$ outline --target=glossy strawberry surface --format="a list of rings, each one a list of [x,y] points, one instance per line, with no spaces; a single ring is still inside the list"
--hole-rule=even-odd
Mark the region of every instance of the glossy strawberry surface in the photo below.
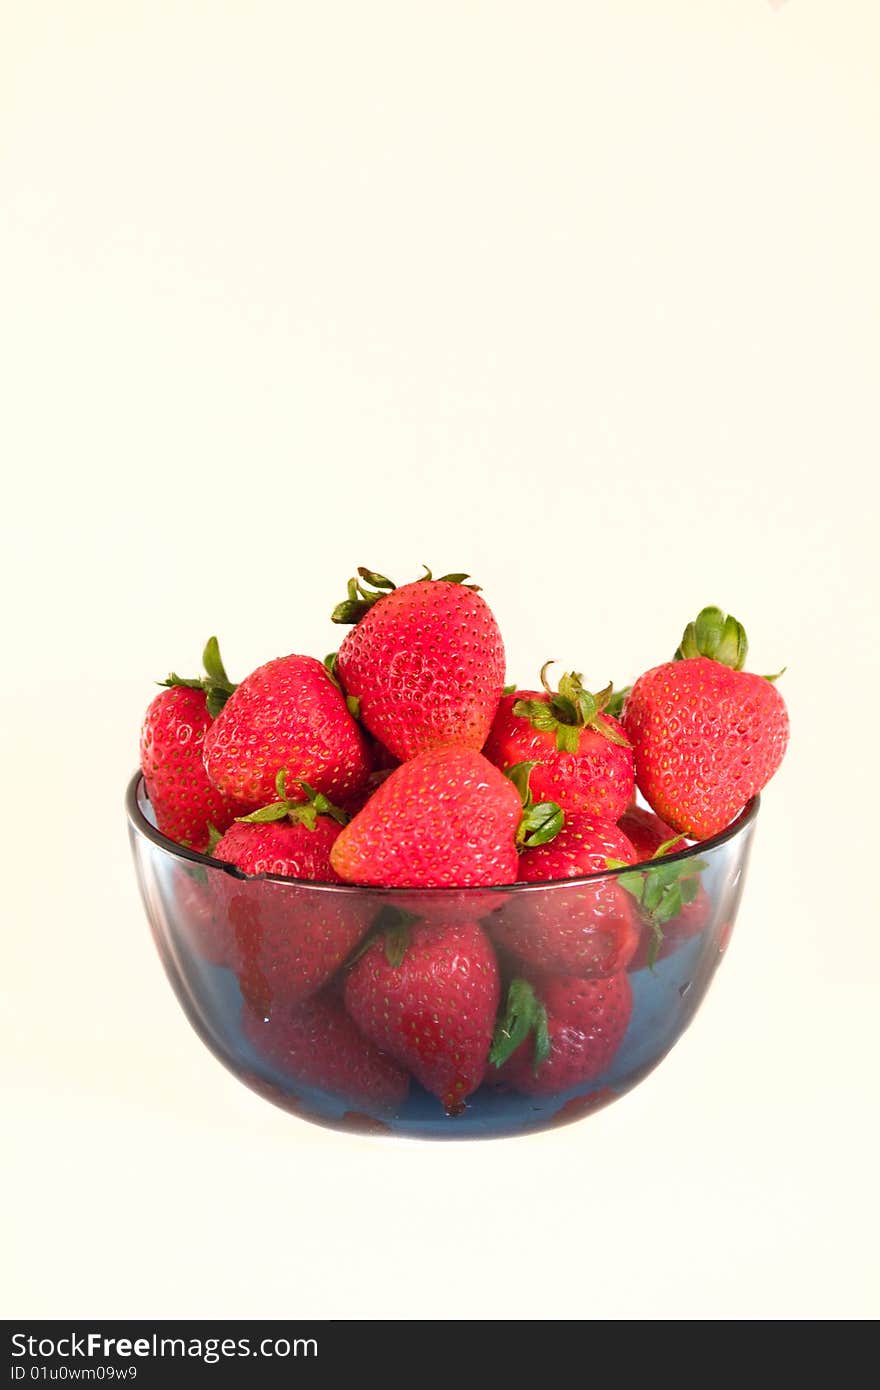
[[[284,819],[265,823],[235,822],[212,850],[212,858],[233,864],[249,875],[271,874],[324,882],[341,882],[331,862],[331,851],[341,828],[337,822],[325,815],[317,815],[313,828],[301,823],[296,824]]]
[[[345,1005],[360,1029],[374,1044],[397,1059],[430,1092],[440,1098],[449,1116],[462,1112],[467,1098],[481,1085],[486,1069],[499,1000],[499,975],[494,951],[481,926],[473,922],[417,924],[405,928],[402,940],[392,944],[380,933],[350,969],[345,989]]]
[[[493,613],[480,594],[460,583],[423,579],[384,594],[342,640],[335,667],[347,695],[358,698],[362,722],[396,758],[404,760],[448,744],[479,750],[485,742],[504,684],[505,660],[503,641]]]
[[[334,844],[331,857],[333,866],[342,878],[352,883],[399,887],[441,887],[503,884],[515,881],[519,866],[515,837],[522,811],[520,797],[512,783],[479,753],[468,748],[449,748],[419,755],[390,773],[360,812],[345,827]]]
[[[687,848],[687,840],[682,837],[676,839],[676,832],[653,812],[638,806],[632,806],[617,820],[618,827],[626,836],[635,851],[637,861],[650,860],[663,845],[669,845],[667,853],[676,853]]]
[[[373,765],[363,732],[350,714],[343,695],[320,662],[309,656],[289,655],[264,664],[241,682],[205,735],[204,752],[207,774],[215,786],[252,809],[272,799],[277,773],[285,768],[292,788],[300,778],[340,804],[359,794]]]
[[[216,859],[233,864],[249,875],[270,874],[290,877],[290,884],[258,879],[243,881],[231,876],[224,880],[225,907],[233,940],[233,966],[244,998],[261,1017],[287,1010],[323,987],[359,942],[372,916],[369,907],[350,894],[298,892],[295,879],[339,882],[330,862],[330,850],[341,828],[331,818],[319,815],[314,829],[284,820],[262,824],[234,824],[212,852]]]
[[[653,809],[672,829],[702,841],[726,829],[749,800],[766,785],[782,762],[789,736],[789,721],[784,701],[776,686],[764,677],[728,667],[708,657],[698,656],[670,662],[646,672],[634,683],[623,710],[623,725],[633,746],[638,786]]]
[[[203,755],[205,737],[212,724],[204,691],[180,685],[164,689],[154,698],[147,710],[140,734],[140,763],[158,827],[169,838],[199,851],[207,849],[210,823],[222,833],[244,807],[212,785],[205,770]]]
[[[603,877],[553,894],[514,892],[487,924],[494,940],[529,965],[587,978],[606,976],[625,969],[638,946],[639,928],[632,899],[614,877]],[[606,872],[609,860],[635,863],[635,851],[616,825],[577,813],[568,817],[558,837],[546,844],[521,852],[519,880],[535,884]]]
[[[514,707],[530,701],[549,705],[552,697],[547,691],[517,691],[502,697],[484,749],[485,755],[503,771],[521,762],[534,761],[530,784],[535,801],[554,801],[565,811],[583,812],[615,822],[630,803],[634,788],[633,754],[630,748],[614,742],[593,727],[580,728],[576,734],[577,747],[572,751],[557,748],[555,732],[534,727],[526,716],[514,713]],[[605,721],[621,738],[625,737],[622,727],[612,716],[605,715]]]

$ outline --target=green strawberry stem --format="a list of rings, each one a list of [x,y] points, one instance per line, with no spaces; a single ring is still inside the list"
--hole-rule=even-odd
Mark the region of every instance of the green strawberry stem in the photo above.
[[[330,618],[334,623],[352,625],[360,621],[379,600],[397,588],[396,584],[385,576],[364,567],[358,567],[357,576],[350,579],[347,586],[347,598],[335,606]],[[464,583],[470,576],[464,573],[443,574],[436,582],[461,584],[473,590],[478,590],[480,586]],[[426,572],[418,582],[433,581],[432,570],[423,565]]]
[[[206,676],[199,678],[182,678],[173,672],[159,684],[165,687],[183,687],[203,690],[206,695],[206,705],[211,718],[216,718],[237,686],[229,680],[220,654],[217,636],[211,636],[204,647],[202,661]]]
[[[531,984],[519,977],[510,982],[504,1015],[498,1019],[488,1060],[497,1067],[502,1066],[524,1042],[530,1033],[534,1032],[534,1070],[536,1074],[541,1064],[547,1060],[551,1053],[546,1008],[537,997]]]
[[[628,741],[604,715],[613,694],[612,683],[595,695],[584,688],[581,673],[565,673],[559,681],[559,690],[554,692],[549,685],[546,672],[553,661],[547,661],[541,669],[540,680],[550,700],[517,700],[512,707],[514,715],[528,720],[532,727],[540,731],[555,733],[557,751],[577,753],[582,729],[592,728],[613,743],[626,747],[630,746]]]
[[[302,779],[298,779],[298,784],[306,796],[305,802],[291,800],[287,794],[287,769],[280,769],[276,777],[275,786],[279,799],[247,815],[236,818],[238,822],[249,824],[263,824],[288,819],[295,824],[303,824],[308,830],[315,831],[318,815],[328,816],[344,827],[349,821],[348,814]]]
[[[557,803],[551,801],[535,803],[530,786],[530,775],[538,761],[524,761],[510,767],[505,774],[513,783],[520,795],[523,807],[523,814],[516,832],[516,845],[519,850],[535,847],[549,842],[559,834],[565,823],[564,813]]]

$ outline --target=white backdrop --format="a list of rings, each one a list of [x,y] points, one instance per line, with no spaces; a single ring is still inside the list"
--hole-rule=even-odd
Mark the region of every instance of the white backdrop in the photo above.
[[[0,25],[0,447],[2,458],[4,960],[2,1030],[7,1316],[846,1317],[879,1312],[869,1270],[876,1243],[877,907],[873,889],[878,495],[878,7],[871,1],[621,0],[617,3],[178,3],[46,0],[4,9]],[[790,667],[781,686],[792,712],[792,750],[767,796],[734,945],[699,1018],[660,1071],[622,1103],[572,1128],[518,1141],[441,1147],[330,1134],[275,1111],[222,1070],[188,1028],[151,948],[126,846],[122,798],[152,680],[196,664],[204,639],[216,630],[233,677],[284,651],[325,653],[337,637],[326,617],[359,562],[405,580],[424,563],[477,576],[507,635],[510,676],[528,682],[547,656],[584,670],[595,686],[665,660],[698,607],[715,601],[746,622],[758,671]]]

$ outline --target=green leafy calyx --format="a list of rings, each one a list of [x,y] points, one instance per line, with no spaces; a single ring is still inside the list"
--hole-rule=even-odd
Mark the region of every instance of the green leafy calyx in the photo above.
[[[542,668],[540,677],[547,699],[520,699],[513,704],[513,714],[528,720],[532,727],[540,731],[555,733],[556,750],[577,753],[581,732],[586,728],[593,729],[611,742],[626,747],[630,746],[628,741],[605,716],[614,693],[612,684],[597,694],[590,693],[583,685],[581,674],[576,672],[566,673],[560,678],[558,691],[552,691],[547,679],[547,671],[552,662],[547,662]]]
[[[678,835],[660,845],[649,861],[638,869],[630,870],[619,875],[618,882],[635,900],[639,907],[641,916],[653,934],[648,954],[648,965],[653,970],[664,936],[662,925],[678,916],[686,904],[694,900],[699,890],[701,873],[708,866],[704,859],[688,859],[670,862],[662,862],[672,847],[682,842],[682,837]],[[606,859],[608,869],[623,869],[627,867],[623,861]]]
[[[711,606],[702,609],[695,621],[688,624],[674,658],[680,660],[703,656],[714,660],[735,670],[742,670],[749,650],[745,630],[740,622],[717,607]]]
[[[347,598],[336,606],[331,615],[331,621],[338,624],[353,625],[360,621],[378,601],[397,588],[396,584],[385,576],[364,567],[358,567],[357,575],[348,581]],[[451,573],[440,576],[436,582],[446,582],[460,584],[473,590],[478,590],[479,586],[465,583],[469,575],[462,573]],[[434,581],[431,570],[423,565],[426,572],[420,582]]]
[[[532,848],[549,842],[559,834],[565,823],[564,813],[558,804],[551,801],[535,803],[530,786],[530,775],[537,761],[524,761],[507,768],[505,775],[512,781],[518,792],[523,806],[523,814],[517,830],[516,841],[518,849]]]
[[[236,818],[243,824],[263,824],[288,819],[295,824],[301,824],[313,832],[316,828],[318,816],[323,815],[330,817],[341,825],[347,824],[349,817],[343,810],[332,803],[324,794],[317,791],[303,779],[297,779],[298,784],[305,796],[305,801],[291,799],[287,793],[287,769],[281,769],[277,774],[275,785],[278,799],[247,815]]]
[[[205,676],[197,678],[182,678],[173,671],[160,685],[167,687],[183,687],[205,691],[208,712],[213,720],[220,713],[229,697],[238,686],[230,681],[220,655],[218,639],[213,635],[205,645],[202,658]]]
[[[407,924],[401,923],[388,928],[384,934],[384,952],[387,963],[394,969],[399,968],[405,957],[409,944],[409,928]]]
[[[369,931],[348,960],[347,964],[348,968],[361,958],[375,942],[380,941],[385,959],[391,967],[396,969],[402,964],[409,946],[410,938],[410,928],[420,920],[419,915],[393,906],[384,906],[376,916]]]
[[[360,720],[360,697],[346,694],[339,678],[337,667],[338,659],[338,652],[330,652],[324,659],[322,663],[332,683],[344,696],[347,708],[352,717],[356,720]]]
[[[695,621],[688,624],[674,657],[675,661],[701,656],[710,658],[736,671],[743,670],[748,651],[748,643],[744,628],[736,619],[716,607],[705,607]],[[786,671],[784,666],[780,671],[763,678],[774,684]]]
[[[625,701],[631,690],[632,686],[625,686],[618,690],[612,688],[612,691],[605,705],[603,712],[619,720],[621,718]]]
[[[551,1050],[546,1009],[535,993],[533,986],[522,978],[516,978],[510,982],[504,1013],[498,1019],[489,1056],[490,1063],[498,1067],[502,1066],[524,1042],[531,1032],[534,1036],[533,1066],[535,1073],[548,1058]]]

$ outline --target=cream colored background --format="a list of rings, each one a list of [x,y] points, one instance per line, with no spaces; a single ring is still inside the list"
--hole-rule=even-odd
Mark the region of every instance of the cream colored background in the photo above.
[[[876,779],[878,419],[878,6],[805,0],[612,0],[574,3],[35,3],[0,7],[0,431],[4,466],[2,686],[4,1201],[4,1312],[11,1316],[843,1317],[876,1315],[877,1017]],[[665,659],[699,605],[718,601],[748,623],[755,670],[787,666],[793,749],[767,798],[734,946],[699,1019],[659,1072],[622,1104],[568,1130],[507,1143],[439,1147],[338,1136],[285,1117],[226,1075],[187,1027],[154,957],[129,862],[121,802],[152,680],[195,664],[205,637],[216,630],[234,675],[288,649],[324,655],[337,635],[325,618],[357,562],[406,578],[424,562],[477,575],[507,634],[511,675],[525,681],[552,655],[604,683]]]

